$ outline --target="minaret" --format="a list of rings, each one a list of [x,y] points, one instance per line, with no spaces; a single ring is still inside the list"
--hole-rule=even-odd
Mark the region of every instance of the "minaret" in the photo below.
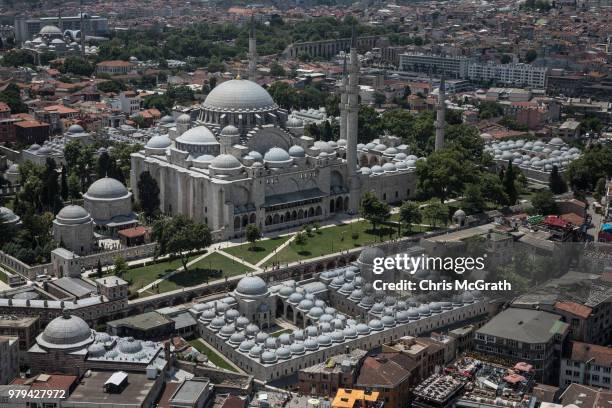
[[[437,105],[437,113],[435,125],[435,151],[441,150],[444,146],[445,117],[445,111],[446,107],[445,102],[445,82],[443,76],[441,79],[438,96]]]
[[[350,63],[348,85],[346,93],[346,105],[347,117],[346,124],[347,150],[346,154],[347,160],[347,172],[349,179],[349,212],[356,213],[358,209],[360,198],[360,192],[359,179],[357,175],[357,151],[358,129],[359,93],[359,78],[360,68],[357,49],[357,36],[355,26],[353,26],[352,36],[350,50]]]
[[[248,74],[248,79],[252,81],[256,81],[257,77],[257,55],[256,46],[255,23],[254,16],[252,13],[251,18],[249,37],[249,51]]]
[[[339,109],[340,107],[340,139],[347,140],[347,113],[346,106],[348,97],[347,90],[348,85],[347,64],[347,57],[345,53],[343,64],[343,70],[341,86],[340,91],[341,91],[340,98]]]
[[[81,57],[85,59],[85,27],[84,23],[83,4],[83,0],[81,0],[80,3],[80,33],[81,39],[80,37],[81,47]]]

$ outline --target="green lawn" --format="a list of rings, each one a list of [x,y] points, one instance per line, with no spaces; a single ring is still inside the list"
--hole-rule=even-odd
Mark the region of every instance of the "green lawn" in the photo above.
[[[127,281],[131,281],[131,285],[130,288],[132,292],[136,291],[152,282],[177,269],[182,267],[181,259],[176,259],[157,263],[152,263],[148,265],[130,269],[121,277]],[[189,261],[191,261],[202,254],[197,255],[193,255],[189,257]]]
[[[217,351],[210,348],[203,343],[198,339],[189,340],[189,344],[201,353],[207,356],[210,362],[214,364],[218,367],[224,369],[232,371],[237,372],[235,368],[219,355]]]
[[[270,253],[289,239],[289,236],[282,236],[258,241],[251,251],[251,244],[249,243],[224,249],[225,252],[242,259],[254,265]]]
[[[159,293],[167,292],[185,287],[195,286],[204,283],[225,277],[229,277],[245,273],[251,271],[251,269],[225,256],[218,253],[212,253],[190,267],[188,271],[182,271],[172,276],[158,284]],[[149,292],[157,293],[157,290],[151,289]]]
[[[373,231],[370,223],[366,221],[359,221],[352,223],[339,225],[327,228],[322,228],[318,232],[312,231],[312,236],[307,237],[305,244],[299,245],[294,241],[284,248],[276,255],[268,260],[264,265],[270,265],[275,262],[285,263],[308,259],[374,243],[380,242],[378,235]],[[389,239],[389,234],[397,235],[397,229],[379,225],[378,230],[384,231],[383,240]],[[423,228],[417,227],[413,227],[412,233],[422,232]],[[354,233],[358,234],[357,240],[351,237]]]
[[[3,283],[8,283],[8,277],[1,269],[0,272],[0,281],[5,282]]]
[[[291,333],[294,331],[290,329],[283,329],[278,331],[277,331],[271,334],[271,336],[276,337],[278,337],[282,335],[283,334],[287,333]]]

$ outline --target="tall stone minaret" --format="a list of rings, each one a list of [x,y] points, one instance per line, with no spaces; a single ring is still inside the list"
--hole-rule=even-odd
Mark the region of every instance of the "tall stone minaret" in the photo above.
[[[347,112],[346,108],[348,96],[347,91],[348,86],[347,63],[347,58],[345,54],[343,64],[343,69],[342,80],[340,90],[341,90],[339,107],[340,111],[340,139],[347,140]]]
[[[443,77],[441,79],[437,103],[437,113],[435,125],[435,151],[441,150],[444,146],[445,117],[445,111],[446,107],[445,102],[445,81]]]
[[[360,192],[359,179],[357,175],[357,151],[358,129],[359,93],[359,80],[360,66],[358,58],[356,29],[353,27],[350,51],[350,63],[348,85],[346,92],[346,99],[347,101],[345,109],[347,112],[346,126],[347,148],[347,172],[349,179],[349,209],[351,213],[356,213],[358,209],[360,198]]]
[[[254,16],[252,13],[251,17],[249,37],[249,51],[248,74],[248,79],[252,81],[256,81],[257,77],[257,57],[256,44],[255,23]]]

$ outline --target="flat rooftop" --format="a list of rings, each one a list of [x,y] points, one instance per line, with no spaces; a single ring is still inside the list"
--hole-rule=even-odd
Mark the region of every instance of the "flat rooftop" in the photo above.
[[[84,377],[67,400],[63,402],[63,406],[73,408],[79,407],[86,403],[109,404],[117,404],[117,406],[124,406],[135,405],[140,406],[148,396],[156,381],[148,379],[145,374],[128,372],[128,385],[124,388],[122,392],[117,394],[104,392],[104,385],[113,373],[113,371],[91,371],[90,377]]]
[[[163,325],[167,324],[173,321],[163,316],[156,312],[148,312],[145,313],[116,320],[106,323],[109,325],[115,327],[121,326],[125,326],[134,328],[142,330],[147,330]]]

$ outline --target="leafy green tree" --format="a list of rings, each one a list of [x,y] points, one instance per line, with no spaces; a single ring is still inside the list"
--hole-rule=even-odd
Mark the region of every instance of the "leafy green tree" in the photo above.
[[[28,113],[28,108],[23,101],[22,102],[20,89],[14,83],[10,83],[0,94],[0,102],[3,102],[7,104],[13,114],[20,113]]]
[[[400,220],[407,228],[409,233],[412,229],[412,225],[421,223],[422,215],[418,204],[410,201],[405,201],[400,208],[400,212],[399,214]]]
[[[187,265],[189,257],[189,252],[194,250],[206,248],[212,243],[212,239],[210,231],[206,225],[198,223],[190,219],[183,215],[178,215],[168,219],[160,219],[153,224],[153,238],[157,243],[157,251],[159,255],[167,254],[174,256],[179,257],[185,271],[187,270]]]
[[[378,91],[374,93],[373,97],[375,106],[379,107],[386,102],[386,98],[384,94],[385,93],[379,92]]]
[[[502,54],[501,59],[501,64],[510,64],[508,63],[512,62],[512,57],[510,55],[506,54]]]
[[[96,269],[96,274],[97,278],[99,278],[103,277],[103,272],[102,265],[100,259],[98,259]]]
[[[121,91],[125,91],[127,88],[123,82],[118,80],[108,80],[110,81],[105,81],[98,84],[97,85],[97,89],[102,92],[111,93],[120,93]]]
[[[417,185],[420,193],[427,197],[437,197],[442,203],[448,198],[454,195],[460,194],[463,190],[465,183],[473,181],[477,172],[474,165],[469,161],[464,159],[459,151],[448,149],[443,149],[433,153],[426,160],[417,162],[416,172],[418,179]]]
[[[251,243],[249,250],[254,250],[255,245],[258,240],[259,240],[261,236],[261,232],[258,227],[254,224],[249,224],[246,229],[246,238],[249,243]]]
[[[73,171],[69,173],[67,181],[68,187],[68,193],[69,197],[73,199],[77,199],[80,198],[81,194],[81,185],[80,180],[76,172]]]
[[[567,185],[561,174],[560,174],[557,166],[553,165],[549,178],[549,187],[551,191],[555,194],[562,194],[568,191]]]
[[[491,201],[499,205],[504,205],[508,203],[508,198],[503,188],[502,181],[499,176],[485,171],[480,173],[478,182],[482,191],[482,195]]]
[[[439,202],[435,201],[431,201],[426,205],[422,208],[422,217],[427,220],[435,229],[440,223],[446,225],[448,222],[449,215],[449,211],[447,206]]]
[[[607,178],[612,176],[612,150],[612,146],[594,146],[584,151],[582,155],[577,159],[571,162],[568,167],[567,174],[568,179],[571,186],[574,191],[593,191],[598,180],[602,178]]]
[[[371,223],[375,232],[377,229],[377,225],[389,219],[390,215],[390,209],[387,203],[380,201],[372,192],[367,192],[363,194],[360,204],[360,210],[359,208],[360,215]]]
[[[114,258],[114,275],[118,277],[122,277],[129,269],[129,267],[127,263],[123,257],[119,256],[118,256]]]
[[[602,178],[601,178],[597,181],[593,194],[594,198],[599,201],[606,193],[606,179]]]
[[[69,195],[68,181],[67,180],[68,174],[67,176],[68,171],[65,166],[62,166],[61,176],[60,191],[60,195],[63,201],[65,201],[68,199]]]
[[[113,169],[113,162],[110,156],[107,152],[102,152],[98,157],[96,169],[97,177],[101,178],[109,176],[112,174]]]
[[[538,56],[538,54],[536,50],[534,49],[530,49],[526,52],[525,57],[525,61],[526,63],[530,63],[536,60]]]
[[[298,245],[305,245],[307,241],[307,236],[305,232],[297,232],[295,236],[295,243]]]
[[[505,194],[508,198],[509,205],[514,205],[518,198],[518,193],[515,182],[516,182],[516,176],[515,172],[514,167],[511,161],[510,161],[506,170],[504,174],[503,185]]]
[[[470,183],[465,185],[463,197],[464,196],[463,204],[466,211],[471,214],[478,213],[482,212],[485,208],[485,200],[480,185]]]
[[[382,132],[383,126],[381,118],[374,108],[362,105],[359,107],[358,118],[358,139],[359,143],[368,143],[378,137]]]
[[[558,206],[554,199],[553,192],[546,190],[535,193],[531,201],[535,212],[539,214],[546,215],[556,214],[558,211]]]
[[[149,171],[145,171],[140,174],[137,185],[139,196],[139,201],[140,205],[143,210],[145,215],[148,219],[152,219],[159,211],[160,203],[160,190],[157,182],[151,175]]]
[[[3,66],[10,67],[17,67],[29,65],[34,65],[35,61],[31,53],[24,50],[17,49],[13,49],[4,54],[0,61]]]
[[[498,117],[503,115],[503,107],[499,104],[495,102],[486,101],[479,104],[479,115],[480,119],[488,119]]]
[[[271,63],[270,68],[270,75],[274,77],[283,77],[287,74],[286,73],[283,67],[277,62],[275,61]]]
[[[91,76],[96,68],[92,64],[82,58],[73,56],[68,56],[64,61],[62,65],[59,70],[64,74],[71,73],[76,75],[87,76]]]

